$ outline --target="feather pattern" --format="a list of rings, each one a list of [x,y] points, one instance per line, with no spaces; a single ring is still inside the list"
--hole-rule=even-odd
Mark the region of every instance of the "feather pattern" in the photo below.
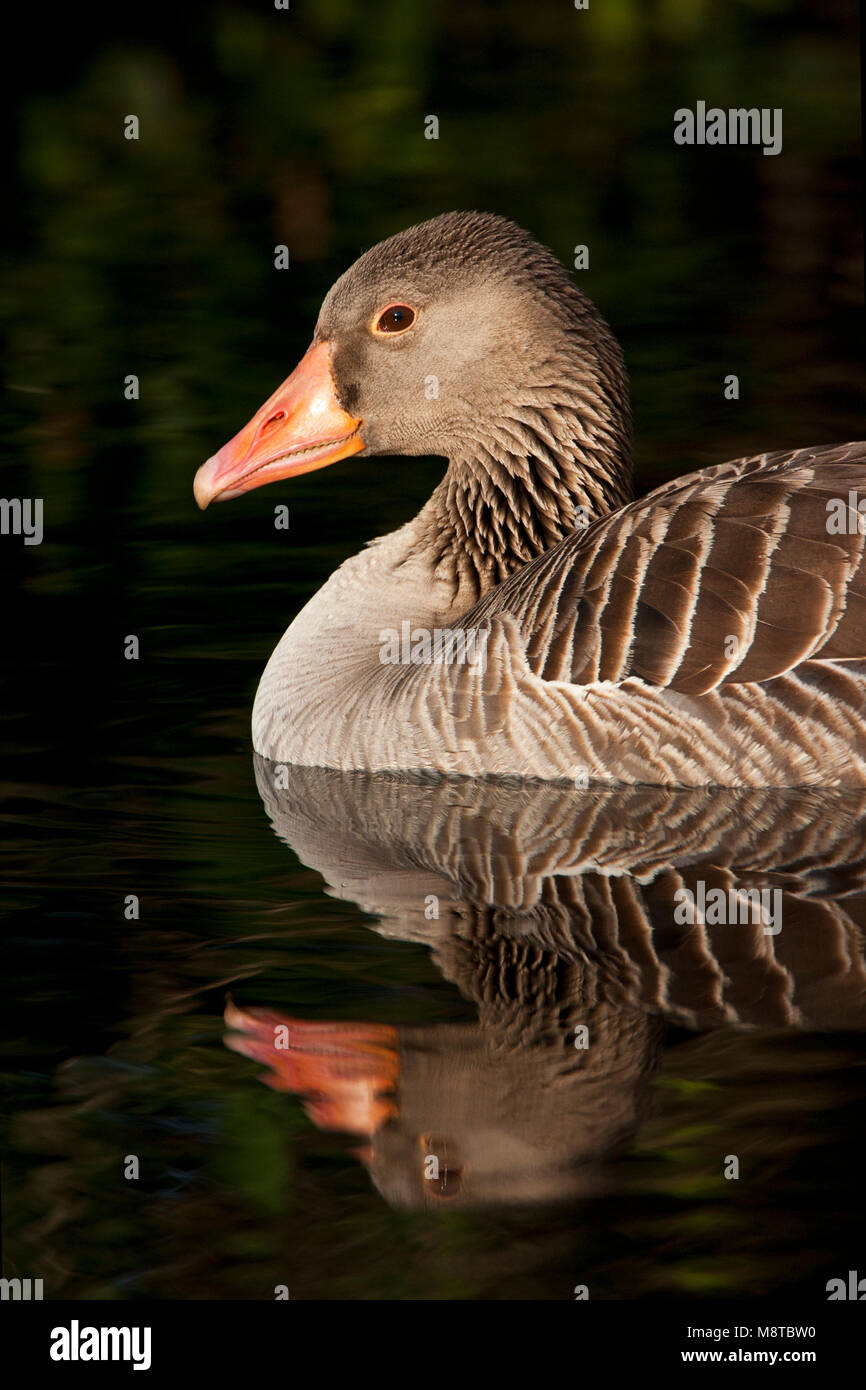
[[[480,622],[505,611],[518,621],[531,669],[544,680],[573,682],[620,681],[629,676],[688,694],[704,694],[725,685],[767,681],[819,655],[826,660],[866,659],[866,538],[856,523],[841,535],[828,532],[828,505],[854,491],[866,468],[866,444],[850,444],[834,448],[797,450],[753,457],[678,479],[565,540],[509,578],[474,608],[465,621]]]
[[[419,1139],[448,1166],[447,1196],[452,1207],[561,1198],[598,1187],[597,1161],[632,1141],[654,1103],[650,1080],[661,1064],[668,1023],[692,1031],[726,1030],[717,1061],[728,1079],[744,1030],[771,1030],[768,1044],[776,1049],[779,1029],[866,1029],[866,847],[862,832],[866,791],[718,790],[648,787],[589,788],[338,772],[308,768],[282,769],[257,758],[257,783],[275,831],[305,863],[323,875],[329,894],[358,904],[384,936],[429,945],[435,965],[472,1006],[474,1017],[399,1026],[295,1021],[261,1009],[227,1011],[231,1047],[271,1068],[270,1085],[316,1099],[312,1117],[330,1129],[349,1075],[363,1078],[392,1101],[385,1125],[375,1112],[366,1129],[365,1159],[376,1186],[394,1203],[434,1207],[441,1199],[418,1169]],[[303,1069],[272,1042],[279,1021],[291,1028],[299,1063],[311,1031],[315,1045]],[[339,1065],[335,1083],[323,1042]],[[329,1088],[335,1102],[330,1112],[320,1105]],[[699,906],[684,917],[683,898]],[[708,1077],[704,1050],[699,1075]]]
[[[649,787],[595,789],[583,792],[537,784],[530,788],[481,781],[457,788],[454,783],[296,769],[287,788],[279,789],[272,765],[258,758],[256,781],[275,830],[303,860],[323,874],[334,895],[350,899],[379,919],[382,934],[428,943],[444,971],[490,1017],[497,1010],[500,1041],[519,1028],[522,1043],[540,1026],[562,1036],[565,1026],[551,994],[562,1004],[563,978],[580,962],[596,973],[596,996],[611,998],[615,980],[621,1001],[657,1011],[682,1026],[701,1029],[729,1025],[866,1027],[866,847],[863,839],[864,793],[791,789],[723,790],[709,798],[704,790]],[[675,909],[686,893],[697,899],[700,886],[743,903],[738,922],[682,919]],[[778,892],[776,930],[768,932],[746,895]],[[425,901],[432,892],[440,904],[436,920],[425,916]]]

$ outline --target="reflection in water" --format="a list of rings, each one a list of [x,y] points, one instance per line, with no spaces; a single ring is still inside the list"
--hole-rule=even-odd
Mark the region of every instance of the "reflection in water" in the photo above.
[[[601,1160],[632,1142],[651,1105],[651,1082],[672,1029],[861,1029],[866,1025],[864,792],[639,788],[594,788],[368,775],[283,767],[257,759],[257,784],[277,834],[325,878],[330,894],[351,900],[377,918],[383,935],[429,944],[438,968],[477,1009],[477,1023],[419,1026],[302,1022],[265,1009],[227,1008],[228,1046],[270,1066],[269,1085],[300,1094],[316,1125],[362,1137],[361,1156],[380,1192],[395,1206],[539,1203],[593,1192],[602,1186]]]

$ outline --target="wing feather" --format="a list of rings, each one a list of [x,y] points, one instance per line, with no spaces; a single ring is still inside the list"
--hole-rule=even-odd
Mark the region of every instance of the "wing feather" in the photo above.
[[[770,680],[811,658],[849,660],[866,658],[866,538],[854,520],[845,534],[832,534],[828,521],[833,507],[866,485],[866,442],[756,456],[713,467],[675,480],[558,544],[493,590],[472,610],[474,623],[506,611],[518,621],[531,668],[544,679],[582,684],[634,677],[684,693],[701,694],[725,684]]]

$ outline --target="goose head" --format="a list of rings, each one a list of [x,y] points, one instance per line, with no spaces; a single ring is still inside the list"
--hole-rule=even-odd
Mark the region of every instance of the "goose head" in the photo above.
[[[449,472],[463,487],[536,490],[542,515],[558,511],[542,493],[560,493],[560,499],[587,493],[596,510],[607,511],[630,497],[630,423],[627,381],[618,345],[600,314],[574,284],[553,254],[508,220],[483,213],[449,213],[404,231],[366,252],[334,285],[324,300],[311,346],[295,370],[235,437],[197,471],[194,495],[202,508],[280,479],[318,469],[353,455],[440,455],[449,459]],[[506,498],[505,510],[528,511],[520,500]],[[556,537],[541,536],[539,549]]]

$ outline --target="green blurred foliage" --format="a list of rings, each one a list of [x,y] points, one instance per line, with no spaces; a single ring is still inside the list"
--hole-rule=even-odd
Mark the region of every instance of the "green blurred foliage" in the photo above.
[[[277,12],[262,6],[195,7],[161,38],[93,43],[61,89],[28,92],[22,108],[18,210],[27,240],[1,291],[11,330],[8,380],[32,394],[10,393],[33,481],[72,516],[84,505],[82,471],[102,450],[127,450],[125,495],[136,516],[185,515],[191,470],[271,389],[309,339],[319,301],[334,276],[369,243],[449,207],[476,206],[512,215],[571,264],[575,244],[590,246],[590,268],[581,278],[625,342],[635,388],[639,458],[648,480],[746,448],[815,442],[853,429],[861,379],[855,342],[862,287],[856,184],[859,133],[856,17],[842,4],[821,11],[783,0],[742,0],[719,6],[692,0],[606,0],[580,12],[565,4],[352,3],[330,0]],[[698,100],[783,108],[784,154],[769,159],[750,149],[685,150],[672,142],[673,110]],[[719,380],[730,370],[741,374],[742,401],[724,403]],[[125,409],[121,382],[129,371],[141,375],[141,401]],[[274,271],[273,246],[290,247],[292,270]],[[128,112],[140,118],[140,140],[122,138]],[[424,139],[424,116],[439,117],[440,139]],[[363,471],[356,463],[345,474],[358,495]]]

